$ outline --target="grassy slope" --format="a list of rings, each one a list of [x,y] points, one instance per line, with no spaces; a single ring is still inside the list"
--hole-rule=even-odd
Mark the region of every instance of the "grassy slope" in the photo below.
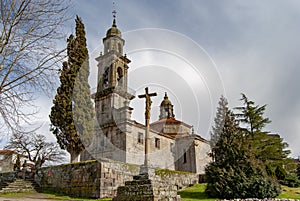
[[[193,186],[185,189],[178,192],[179,195],[180,193],[181,199],[183,201],[195,201],[199,200],[204,201],[213,201],[217,199],[211,198],[210,198],[204,193],[206,185],[204,184],[197,184]]]
[[[300,199],[300,188],[291,188],[284,186],[282,186],[282,193],[276,198],[281,198],[296,199]]]
[[[180,196],[181,194],[182,201],[212,201],[217,199],[215,198],[208,198],[208,196],[204,193],[206,185],[204,184],[197,184],[184,190],[179,191]],[[298,199],[300,200],[300,188],[291,188],[283,186],[282,187],[282,192],[277,198]],[[62,196],[47,194],[41,194],[47,196],[49,200],[59,200],[86,201],[95,201],[95,199],[77,199],[71,198],[67,196]],[[6,195],[0,195],[0,197],[7,197],[5,198],[14,197],[24,197],[27,195],[25,194],[8,194]],[[106,201],[110,201],[113,199],[99,199],[97,200]]]
[[[215,200],[218,198],[212,199],[214,198],[208,198],[208,196],[204,193],[206,184],[197,184],[193,186],[181,191],[179,191],[180,196],[181,194],[182,201],[210,201]],[[299,199],[300,201],[300,188],[291,188],[284,186],[282,186],[282,192],[277,198],[295,199]]]

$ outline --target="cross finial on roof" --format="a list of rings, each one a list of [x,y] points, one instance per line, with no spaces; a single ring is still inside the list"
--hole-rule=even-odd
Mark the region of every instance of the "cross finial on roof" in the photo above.
[[[113,0],[113,11],[112,12],[114,20],[116,17],[117,12],[115,6],[115,2]]]
[[[113,12],[112,10],[113,18],[113,23],[112,27],[117,27],[116,22],[116,16],[117,12],[115,8],[115,3],[113,0]]]

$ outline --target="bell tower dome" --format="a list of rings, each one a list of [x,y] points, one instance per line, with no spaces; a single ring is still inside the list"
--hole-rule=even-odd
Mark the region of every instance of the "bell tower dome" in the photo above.
[[[173,106],[171,102],[168,98],[167,93],[165,93],[164,99],[161,103],[160,108],[160,113],[159,120],[169,118],[173,118],[174,120],[175,116],[173,110]]]
[[[115,51],[119,54],[122,55],[123,53],[123,46],[125,45],[125,41],[122,38],[122,36],[121,32],[117,27],[116,23],[116,19],[114,17],[112,27],[107,31],[106,36],[103,40],[104,46],[104,54],[105,54],[111,51]]]

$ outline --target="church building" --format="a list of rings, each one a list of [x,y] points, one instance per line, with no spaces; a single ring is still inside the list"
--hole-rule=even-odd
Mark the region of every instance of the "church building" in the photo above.
[[[130,107],[130,101],[136,97],[128,91],[128,72],[130,60],[124,52],[125,41],[122,37],[121,31],[117,27],[115,18],[111,28],[107,30],[106,35],[103,39],[104,49],[100,56],[96,58],[98,70],[98,82],[97,90],[94,96],[96,115],[95,135],[92,144],[87,148],[88,154],[86,152],[81,155],[81,160],[96,159],[102,159],[104,158],[131,164],[143,165],[144,161],[145,139],[146,126],[130,118],[133,108]],[[211,159],[208,155],[210,148],[209,142],[193,132],[193,126],[175,118],[173,105],[166,92],[160,105],[160,114],[157,121],[150,123],[150,152],[148,155],[150,167],[160,168],[204,174],[204,169]],[[158,94],[160,97],[164,94]]]

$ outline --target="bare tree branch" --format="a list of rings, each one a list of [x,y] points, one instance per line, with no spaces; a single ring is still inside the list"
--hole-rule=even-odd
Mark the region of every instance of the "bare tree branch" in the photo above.
[[[19,132],[13,134],[8,143],[5,147],[5,149],[9,149],[25,155],[28,156],[29,161],[36,163],[40,160],[41,160],[41,165],[46,162],[60,162],[64,160],[65,160],[66,152],[60,149],[59,145],[57,143],[53,142],[49,142],[47,141],[45,136],[29,132]]]
[[[16,131],[20,131],[20,124],[28,121],[36,112],[24,112],[24,108],[28,108],[33,106],[34,94],[38,91],[43,92],[47,94],[55,88],[55,84],[57,73],[56,69],[60,69],[60,63],[65,57],[65,49],[57,47],[60,41],[64,41],[67,37],[63,33],[62,29],[64,24],[68,19],[68,9],[70,4],[70,0],[51,1],[47,0],[0,0],[0,126],[1,132],[11,133]]]

